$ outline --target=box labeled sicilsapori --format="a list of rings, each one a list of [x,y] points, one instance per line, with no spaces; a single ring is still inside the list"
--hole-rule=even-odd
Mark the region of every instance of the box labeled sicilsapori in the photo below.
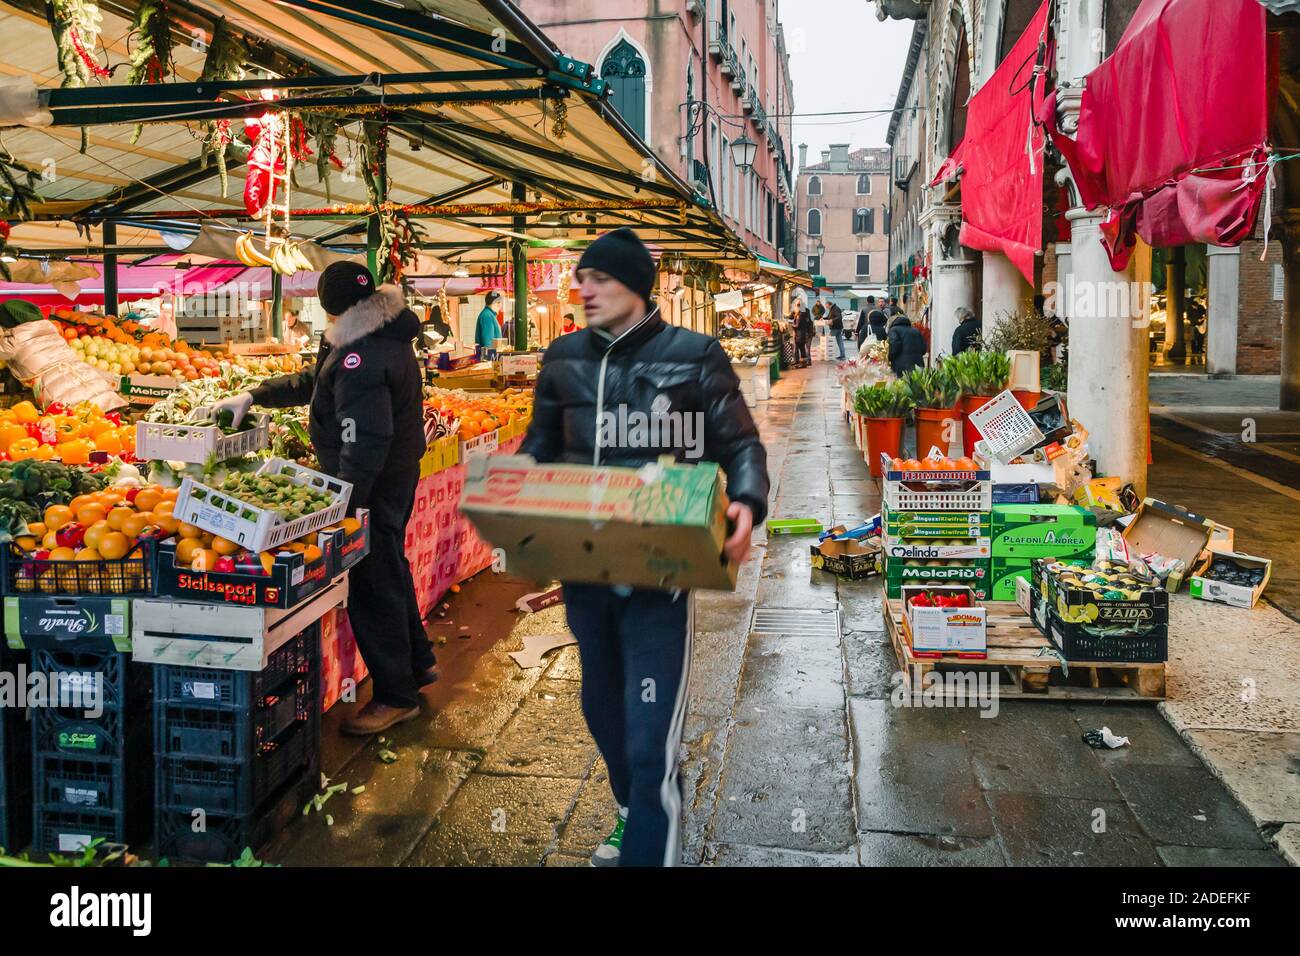
[[[679,464],[666,457],[638,468],[536,463],[527,456],[495,456],[470,460],[460,507],[486,541],[504,552],[507,572],[535,579],[625,585],[666,589],[734,589],[737,568],[725,560],[721,550],[727,536],[726,501],[720,469],[714,463]]]
[[[1027,562],[1035,558],[1070,557],[1092,553],[1096,543],[1096,518],[1092,512],[1084,508],[1071,505],[1041,504],[997,504],[992,507],[992,556],[996,558],[1019,559]]]

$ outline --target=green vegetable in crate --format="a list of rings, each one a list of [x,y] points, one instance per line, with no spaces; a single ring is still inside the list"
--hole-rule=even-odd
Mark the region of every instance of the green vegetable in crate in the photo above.
[[[305,485],[299,485],[285,475],[240,473],[230,475],[217,486],[218,490],[227,495],[277,514],[286,522],[326,509],[334,502],[332,496]]]

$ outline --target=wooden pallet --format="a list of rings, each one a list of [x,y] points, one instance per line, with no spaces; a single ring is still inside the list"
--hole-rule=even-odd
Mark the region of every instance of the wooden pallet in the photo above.
[[[995,672],[999,674],[999,697],[1045,700],[1117,700],[1158,702],[1165,698],[1165,663],[1069,662],[1067,677],[1059,659],[1045,652],[1053,646],[1015,602],[987,602],[987,659],[960,658],[954,654],[938,658],[916,657],[902,625],[902,600],[885,600],[883,607],[884,623],[901,665],[906,690],[925,688],[923,680],[929,672]]]

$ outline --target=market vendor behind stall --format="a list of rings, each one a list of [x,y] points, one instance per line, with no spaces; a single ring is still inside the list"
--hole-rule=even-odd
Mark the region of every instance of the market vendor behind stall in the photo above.
[[[436,680],[435,659],[421,619],[412,574],[404,552],[406,526],[411,513],[424,449],[421,373],[411,342],[420,334],[420,319],[407,307],[400,288],[388,284],[377,288],[367,268],[352,262],[336,262],[322,271],[317,292],[330,323],[323,337],[315,366],[301,373],[269,380],[257,388],[216,403],[233,411],[237,425],[252,404],[273,408],[310,404],[310,434],[323,470],[353,485],[349,508],[371,509],[371,552],[350,571],[349,615],[361,654],[374,680],[372,700],[342,725],[344,734],[369,735],[419,715],[419,688]]]

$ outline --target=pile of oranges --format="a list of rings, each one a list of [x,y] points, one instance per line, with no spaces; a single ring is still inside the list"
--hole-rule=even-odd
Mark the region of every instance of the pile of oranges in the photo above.
[[[55,403],[43,413],[30,401],[22,401],[7,409],[0,410],[0,459],[15,460],[33,459],[42,461],[57,460],[69,465],[86,464],[94,451],[101,451],[113,456],[132,455],[135,449],[135,428],[123,423],[116,413],[105,413],[98,406],[88,402],[67,408]]]
[[[459,424],[457,431],[460,439],[466,441],[494,431],[517,420],[529,420],[532,413],[532,392],[527,390],[511,389],[501,392],[481,393],[433,388],[427,390],[426,403]]]
[[[957,459],[946,457],[939,458],[929,457],[922,459],[902,459],[897,457],[891,460],[890,469],[896,471],[976,471],[980,469],[979,463],[968,457],[964,457]]]

